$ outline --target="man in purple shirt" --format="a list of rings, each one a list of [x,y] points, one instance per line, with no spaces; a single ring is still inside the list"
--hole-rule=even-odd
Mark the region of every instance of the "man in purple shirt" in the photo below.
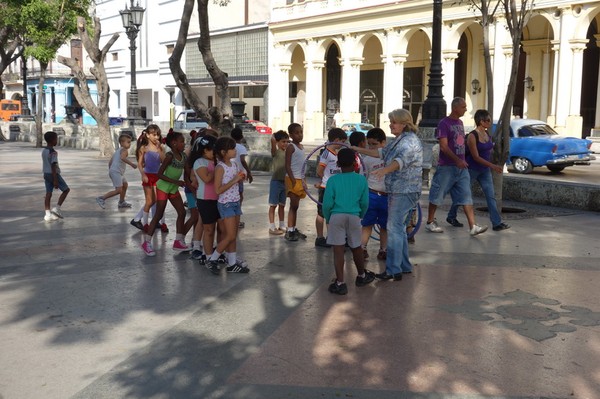
[[[428,216],[426,230],[435,233],[442,233],[443,229],[439,227],[435,219],[435,213],[438,206],[442,204],[447,193],[452,192],[453,204],[462,205],[469,224],[470,234],[474,236],[487,231],[487,226],[478,226],[475,222],[470,184],[470,176],[468,170],[468,165],[465,159],[465,151],[466,147],[464,125],[460,119],[467,111],[466,103],[463,98],[457,97],[452,100],[450,115],[441,120],[438,126],[436,136],[439,142],[440,150],[438,166],[432,180],[429,196]]]

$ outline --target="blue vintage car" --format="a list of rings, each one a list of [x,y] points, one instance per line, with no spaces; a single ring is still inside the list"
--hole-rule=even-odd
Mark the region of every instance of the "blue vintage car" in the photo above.
[[[590,150],[592,144],[591,140],[561,136],[545,122],[532,119],[515,119],[510,122],[510,149],[508,163],[515,172],[523,174],[530,173],[534,167],[545,166],[552,172],[557,173],[561,171],[566,167],[576,165],[589,165],[590,161],[595,159]]]
[[[342,124],[341,129],[345,131],[348,137],[354,132],[357,131],[364,133],[366,135],[367,132],[374,127],[372,124],[366,123],[346,123]]]

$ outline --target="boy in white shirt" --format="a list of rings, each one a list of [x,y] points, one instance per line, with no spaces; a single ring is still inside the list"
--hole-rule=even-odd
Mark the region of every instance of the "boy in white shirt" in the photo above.
[[[131,136],[127,134],[123,134],[119,136],[120,148],[116,150],[109,162],[109,176],[113,184],[114,190],[108,192],[102,196],[97,197],[96,201],[101,208],[105,210],[105,200],[114,196],[119,195],[118,208],[130,208],[131,204],[125,201],[125,198],[128,187],[128,183],[124,175],[126,169],[126,165],[130,165],[132,168],[137,169],[137,164],[128,159],[129,150],[131,146]]]

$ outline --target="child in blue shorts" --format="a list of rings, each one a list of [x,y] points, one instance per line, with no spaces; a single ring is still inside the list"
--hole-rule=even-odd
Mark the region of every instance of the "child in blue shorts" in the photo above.
[[[44,177],[46,192],[44,204],[45,206],[45,212],[44,221],[54,221],[63,218],[61,211],[61,206],[69,193],[70,189],[62,177],[60,171],[57,152],[54,148],[57,143],[57,132],[49,131],[43,135],[47,145],[43,150],[42,155],[43,173]],[[60,195],[56,206],[51,209],[51,199],[54,189],[60,189],[62,193]]]
[[[369,257],[367,249],[367,245],[373,229],[373,225],[379,225],[380,229],[380,248],[377,257],[380,260],[386,260],[387,236],[388,202],[387,194],[385,190],[384,177],[376,177],[372,175],[373,171],[383,168],[385,165],[383,159],[364,155],[363,160],[367,174],[367,178],[369,189],[369,206],[366,215],[361,221],[362,229],[362,237],[361,242],[365,260]],[[374,149],[383,148],[386,143],[386,136],[383,130],[379,128],[373,128],[368,131],[366,138],[366,143],[370,149]],[[364,143],[358,147],[364,147]]]
[[[289,136],[284,130],[280,130],[272,135],[271,140],[272,170],[273,171],[270,183],[269,196],[269,209],[268,213],[269,221],[269,235],[280,235],[284,234],[286,230],[286,226],[284,221],[285,213],[286,194],[285,179],[286,172],[285,165],[285,158],[286,148],[289,142]],[[278,228],[275,224],[275,211],[278,206],[278,215],[279,223]]]

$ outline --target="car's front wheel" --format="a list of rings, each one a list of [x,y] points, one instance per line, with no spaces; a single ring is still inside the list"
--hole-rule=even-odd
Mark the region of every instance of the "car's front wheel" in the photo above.
[[[547,165],[547,167],[550,171],[550,172],[554,173],[558,173],[565,169],[565,166],[553,165]]]
[[[512,162],[514,170],[518,173],[522,174],[526,174],[530,173],[533,169],[533,165],[528,159],[520,157],[512,158]]]

